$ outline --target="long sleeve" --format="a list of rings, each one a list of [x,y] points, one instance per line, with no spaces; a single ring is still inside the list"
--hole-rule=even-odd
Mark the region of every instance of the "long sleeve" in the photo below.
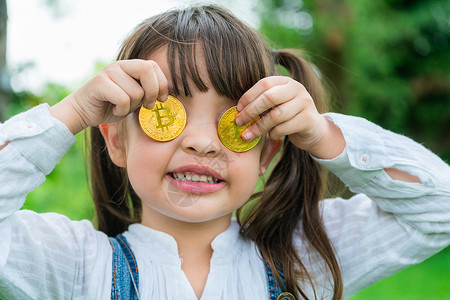
[[[323,215],[326,229],[333,243],[341,265],[344,283],[344,298],[348,298],[362,289],[411,265],[418,263],[441,250],[450,244],[450,167],[438,157],[421,145],[408,138],[391,132],[360,118],[336,114],[327,114],[327,118],[333,121],[342,131],[346,142],[346,148],[340,156],[332,160],[317,160],[341,179],[356,195],[350,199],[335,198],[323,201]],[[421,184],[394,180],[385,172],[385,168],[395,168],[409,173],[420,178]]]
[[[45,181],[45,176],[51,172],[60,159],[73,143],[75,138],[65,126],[49,114],[48,105],[44,104],[14,117],[0,125],[0,145],[11,142],[0,151],[0,295],[0,299],[59,299],[94,298],[102,292],[89,282],[94,281],[92,276],[101,274],[100,278],[95,279],[100,286],[107,287],[102,280],[108,280],[108,276],[103,276],[105,272],[105,263],[110,257],[106,236],[96,231],[89,221],[74,222],[63,216],[54,213],[40,214],[25,210],[19,211],[23,204],[27,194]],[[105,259],[97,259],[99,256]]]

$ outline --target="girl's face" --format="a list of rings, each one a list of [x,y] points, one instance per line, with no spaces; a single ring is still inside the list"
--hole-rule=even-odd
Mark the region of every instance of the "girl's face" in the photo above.
[[[176,96],[183,104],[186,110],[187,118],[186,127],[178,137],[169,142],[158,142],[147,136],[140,127],[136,114],[130,114],[126,121],[126,159],[116,164],[125,166],[133,189],[142,201],[144,225],[147,219],[168,218],[186,222],[202,222],[219,219],[229,219],[233,211],[242,206],[253,193],[261,169],[265,170],[267,163],[260,165],[263,141],[249,151],[242,153],[235,153],[225,147],[221,142],[217,133],[218,122],[222,114],[229,108],[236,105],[237,101],[220,95],[212,88],[205,92],[199,92],[192,88],[192,96],[188,97],[181,95]],[[169,95],[171,92],[170,70],[167,64],[166,49],[162,48],[148,57],[159,64],[169,82]],[[197,182],[203,180],[212,178],[213,183]],[[207,74],[205,68],[200,67],[201,74]],[[182,176],[192,180],[181,181]]]

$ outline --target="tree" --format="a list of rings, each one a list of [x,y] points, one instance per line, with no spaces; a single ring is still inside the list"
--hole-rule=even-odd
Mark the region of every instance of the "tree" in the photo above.
[[[6,59],[7,39],[7,7],[6,0],[0,0],[0,122],[6,118],[6,104],[10,101],[11,97],[10,92],[9,77],[7,69]]]

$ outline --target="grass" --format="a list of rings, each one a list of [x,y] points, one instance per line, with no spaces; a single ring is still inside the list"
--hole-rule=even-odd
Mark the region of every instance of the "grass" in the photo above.
[[[450,299],[450,247],[447,248],[419,264],[406,269],[369,287],[349,299],[353,300],[377,300],[381,299],[386,300],[446,300]]]

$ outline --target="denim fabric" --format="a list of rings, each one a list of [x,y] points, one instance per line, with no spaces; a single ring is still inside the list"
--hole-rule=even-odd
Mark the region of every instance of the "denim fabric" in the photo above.
[[[266,260],[265,265],[267,278],[268,286],[269,300],[277,300],[278,296],[283,292],[277,283],[273,273]],[[285,285],[283,274],[283,273],[279,271],[281,276],[282,284]]]
[[[118,236],[109,239],[113,250],[112,271],[111,299],[118,300],[127,299],[134,300],[139,299],[139,278],[137,264],[136,260],[128,244],[126,238],[120,234]]]

